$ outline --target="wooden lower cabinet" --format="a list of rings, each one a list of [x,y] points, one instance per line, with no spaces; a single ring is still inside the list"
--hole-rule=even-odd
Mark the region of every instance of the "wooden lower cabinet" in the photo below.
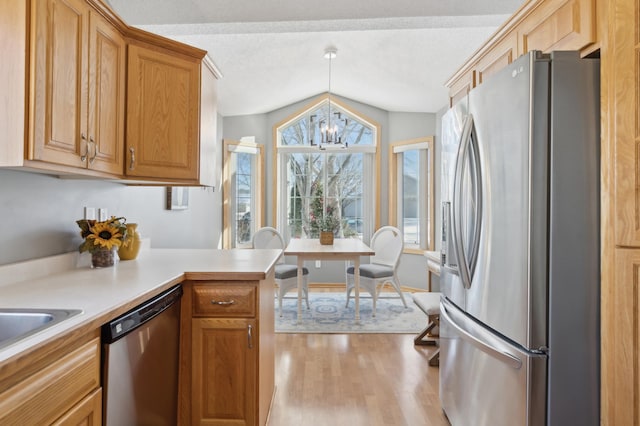
[[[101,424],[100,359],[100,338],[95,338],[81,346],[62,354],[53,356],[45,367],[29,375],[0,393],[0,425],[31,425],[54,424],[66,425],[81,424]],[[21,375],[20,369],[14,374]],[[24,368],[30,368],[27,363]]]
[[[181,309],[181,360],[179,400],[179,423],[185,425],[265,425],[274,391],[275,352],[274,347],[274,290],[273,271],[266,279],[253,281],[187,281],[183,283],[184,293]]]
[[[54,423],[53,426],[98,426],[102,424],[102,389],[99,388],[85,398]]]
[[[212,425],[256,425],[257,379],[257,351],[256,321],[252,319],[230,319],[198,318],[192,320],[192,358],[193,362],[192,405],[193,424]]]

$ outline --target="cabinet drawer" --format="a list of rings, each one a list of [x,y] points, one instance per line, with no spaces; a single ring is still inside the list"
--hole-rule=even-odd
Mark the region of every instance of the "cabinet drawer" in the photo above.
[[[200,316],[239,317],[254,317],[256,312],[256,287],[247,285],[219,286],[195,285],[193,288],[193,316]]]
[[[50,424],[100,385],[100,352],[99,339],[95,339],[64,356],[11,388],[0,394],[0,424],[7,425]]]

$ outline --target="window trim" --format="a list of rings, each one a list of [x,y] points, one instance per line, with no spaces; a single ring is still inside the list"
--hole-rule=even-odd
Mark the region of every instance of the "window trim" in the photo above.
[[[235,152],[246,152],[255,150],[256,160],[256,168],[255,179],[257,180],[255,196],[255,200],[252,200],[256,210],[255,215],[253,232],[262,227],[264,222],[264,191],[261,189],[264,188],[264,145],[253,142],[223,139],[223,202],[223,248],[228,249],[233,248],[231,227],[232,223],[231,212],[232,214],[231,185],[231,155]]]
[[[419,248],[414,245],[404,248],[403,252],[413,254],[423,254],[427,251],[433,251],[435,246],[435,195],[434,180],[435,164],[434,137],[430,136],[394,142],[389,145],[389,223],[394,226],[398,227],[398,200],[399,192],[398,188],[400,183],[398,176],[398,155],[404,151],[412,149],[424,149],[428,151],[427,164],[427,207],[429,218],[427,225],[427,240],[425,246]],[[415,148],[409,148],[410,145],[415,145]]]
[[[276,223],[271,225],[277,227],[279,223],[278,212],[279,204],[283,202],[278,186],[279,178],[282,178],[281,153],[286,151],[290,151],[288,147],[283,147],[278,144],[280,133],[280,128],[284,127],[296,120],[301,116],[318,107],[323,103],[329,101],[352,116],[356,117],[374,130],[375,134],[374,138],[375,150],[373,163],[376,170],[381,170],[381,127],[379,123],[356,111],[339,100],[335,95],[330,97],[328,93],[320,95],[303,107],[275,124],[272,128],[272,149],[273,147],[272,163],[276,178],[273,182],[272,192],[274,201],[272,204],[272,221]],[[380,227],[380,197],[381,177],[381,173],[376,173],[374,186],[372,192],[375,217],[373,223],[372,233]],[[351,152],[372,152],[370,146],[364,146],[356,151],[353,147],[348,148],[354,150]],[[309,149],[318,150],[316,147],[308,147]],[[306,147],[300,147],[298,148],[307,149]]]

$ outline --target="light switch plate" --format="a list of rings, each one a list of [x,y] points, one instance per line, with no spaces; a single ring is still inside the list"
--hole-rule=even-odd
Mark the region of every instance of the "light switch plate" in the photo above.
[[[96,218],[96,209],[93,207],[84,207],[84,219],[89,220],[95,220]]]
[[[99,221],[105,221],[108,219],[107,210],[106,208],[100,208],[99,207],[98,212]]]

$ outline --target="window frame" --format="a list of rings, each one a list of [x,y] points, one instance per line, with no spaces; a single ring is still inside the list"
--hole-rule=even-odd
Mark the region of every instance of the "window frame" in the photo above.
[[[430,136],[394,142],[389,145],[389,224],[403,230],[403,227],[399,225],[400,198],[402,181],[399,176],[400,172],[398,164],[401,152],[417,149],[417,150],[427,150],[426,169],[426,185],[424,190],[420,189],[420,193],[427,195],[426,208],[429,217],[426,221],[426,240],[424,244],[416,245],[405,245],[403,252],[414,254],[423,254],[427,251],[433,251],[435,246],[435,193],[434,180],[435,164],[434,137]],[[416,148],[411,148],[411,146],[416,146]]]
[[[285,241],[289,241],[290,237],[288,230],[286,214],[287,208],[287,199],[282,194],[287,177],[287,170],[283,160],[285,155],[293,152],[304,153],[319,152],[319,147],[307,145],[301,146],[285,146],[279,145],[281,134],[281,129],[285,127],[319,107],[324,103],[329,102],[334,106],[342,110],[371,128],[373,133],[373,145],[352,145],[345,149],[341,149],[337,152],[360,153],[369,154],[373,157],[368,161],[363,161],[364,174],[365,176],[374,170],[380,171],[380,149],[381,127],[377,122],[354,110],[333,96],[329,97],[328,93],[321,95],[301,109],[288,116],[273,126],[273,169],[276,174],[273,180],[273,197],[275,201],[272,207],[273,221],[282,234]],[[375,173],[374,183],[370,190],[366,192],[365,196],[370,198],[372,209],[372,218],[362,237],[364,242],[369,241],[374,231],[379,228],[380,218],[380,183],[381,177],[380,173]],[[333,152],[332,148],[321,152]]]
[[[263,226],[264,220],[264,184],[264,146],[251,141],[243,140],[237,141],[235,140],[223,139],[223,211],[223,248],[227,249],[234,248],[249,248],[250,244],[240,246],[236,247],[233,240],[234,233],[232,231],[232,227],[235,221],[233,217],[234,195],[232,192],[233,155],[237,150],[241,152],[243,148],[247,149],[244,153],[255,150],[256,159],[253,163],[255,166],[255,173],[252,173],[252,182],[255,182],[254,187],[258,189],[253,194],[251,203],[252,207],[252,216],[255,216],[252,221],[252,235],[257,230]]]

